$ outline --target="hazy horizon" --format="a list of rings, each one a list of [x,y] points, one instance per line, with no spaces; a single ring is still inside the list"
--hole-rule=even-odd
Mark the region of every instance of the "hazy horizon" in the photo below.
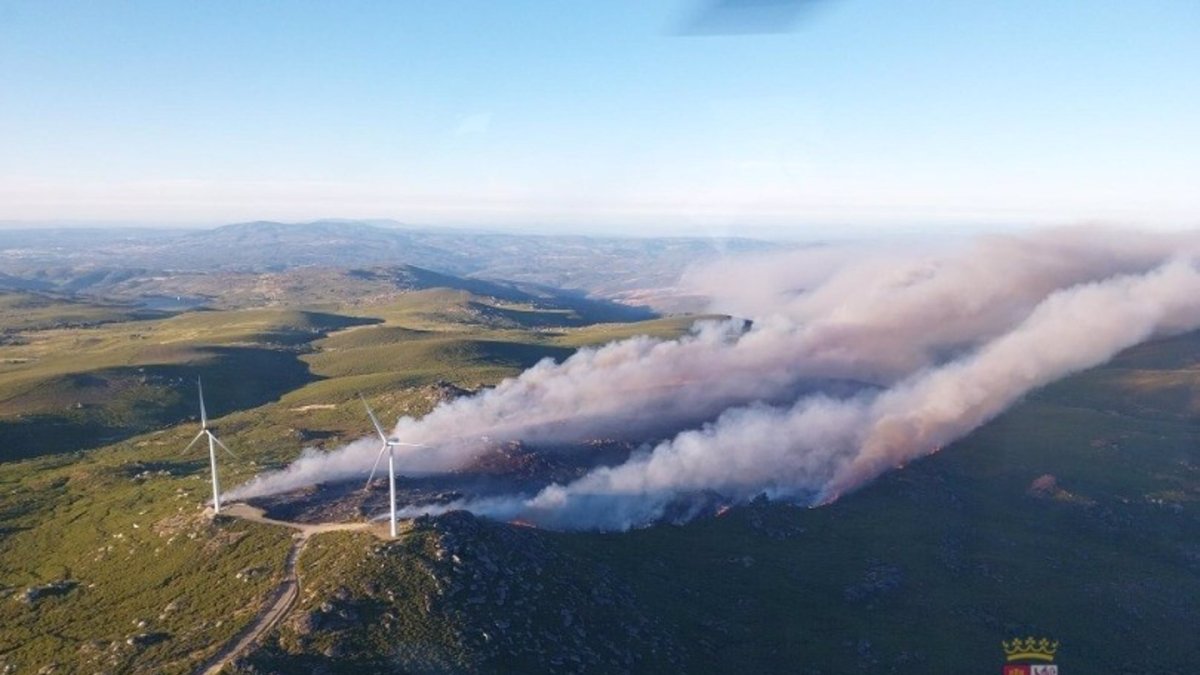
[[[567,228],[550,224],[507,225],[462,223],[442,224],[407,222],[385,218],[346,218],[328,217],[298,220],[255,219],[232,221],[117,221],[69,219],[23,220],[0,220],[0,236],[4,231],[103,230],[156,232],[161,231],[205,231],[233,225],[273,223],[289,226],[301,226],[321,223],[342,224],[365,224],[377,227],[410,231],[439,231],[520,236],[578,236],[621,239],[688,238],[728,239],[741,238],[780,242],[878,238],[889,239],[935,236],[966,236],[991,233],[1012,233],[1039,228],[1035,225],[1011,223],[1000,226],[973,224],[926,226],[914,223],[866,224],[810,224],[774,227],[737,225],[694,227],[685,226],[650,228],[608,224],[578,225]],[[1091,224],[1077,223],[1052,226],[1070,228]]]

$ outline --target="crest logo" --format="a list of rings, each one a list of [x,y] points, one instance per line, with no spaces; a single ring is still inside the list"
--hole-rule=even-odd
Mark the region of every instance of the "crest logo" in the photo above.
[[[1007,662],[1003,668],[1002,675],[1059,675],[1058,666],[1052,663],[1059,647],[1059,642],[1044,638],[1027,637],[1014,639],[1009,641],[1002,641],[1002,647],[1005,653]]]
[[[1025,639],[1017,638],[1011,641],[1003,641],[1002,645],[1007,661],[1033,660],[1052,661],[1059,646],[1058,641],[1052,641],[1046,638],[1037,639],[1030,637]]]

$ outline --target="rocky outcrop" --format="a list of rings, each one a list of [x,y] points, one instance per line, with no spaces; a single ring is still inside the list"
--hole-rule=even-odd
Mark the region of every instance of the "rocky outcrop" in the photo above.
[[[24,592],[17,596],[20,601],[31,606],[42,599],[49,597],[66,595],[68,593],[79,585],[78,581],[67,579],[54,581],[40,586],[34,586],[27,588]]]
[[[548,544],[545,532],[481,520],[466,512],[452,512],[436,517],[421,517],[414,522],[414,530],[432,534],[428,558],[422,562],[436,589],[424,602],[428,612],[448,615],[458,627],[462,637],[490,666],[563,672],[586,671],[620,672],[681,664],[681,651],[663,627],[643,610],[630,589],[609,570],[581,562]]]

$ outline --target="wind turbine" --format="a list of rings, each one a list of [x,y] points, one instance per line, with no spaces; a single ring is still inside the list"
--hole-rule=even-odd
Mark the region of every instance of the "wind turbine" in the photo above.
[[[382,442],[377,458],[364,489],[369,487],[385,451],[386,451],[388,459],[389,489],[390,497],[390,537],[396,537],[396,508],[395,485],[394,458],[393,448],[398,446],[425,447],[421,444],[402,442],[395,438],[387,435],[361,392],[359,395],[376,430]]]
[[[207,436],[209,449],[212,483],[214,514],[220,514],[220,493],[216,461],[215,448],[218,445],[233,457],[237,457],[227,446],[216,437],[208,426],[207,414],[203,397],[203,391],[200,378],[197,378],[201,424],[200,430],[181,454],[187,453],[202,437]]]

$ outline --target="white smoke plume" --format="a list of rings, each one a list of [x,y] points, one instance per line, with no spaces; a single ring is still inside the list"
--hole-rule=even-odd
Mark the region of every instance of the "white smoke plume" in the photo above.
[[[678,496],[708,490],[737,501],[761,493],[813,503],[830,500],[891,468],[938,449],[1000,413],[1028,391],[1083,368],[1103,363],[1117,352],[1151,337],[1200,327],[1200,239],[1194,235],[1158,235],[1077,229],[985,239],[932,252],[910,248],[815,247],[747,259],[733,259],[691,270],[683,281],[714,298],[714,309],[750,319],[707,323],[685,338],[668,341],[637,338],[581,351],[560,364],[546,361],[484,393],[442,405],[422,419],[401,418],[395,429],[399,438],[430,445],[404,455],[399,466],[407,474],[452,470],[468,463],[497,441],[518,440],[546,451],[600,437],[654,442],[621,466],[599,468],[569,485],[553,485],[532,496],[479,500],[451,505],[498,517],[524,519],[552,527],[621,529],[654,521]],[[370,468],[378,444],[369,438],[328,454],[309,452],[283,471],[258,478],[230,493],[232,498],[269,494],[316,482],[363,476]]]

